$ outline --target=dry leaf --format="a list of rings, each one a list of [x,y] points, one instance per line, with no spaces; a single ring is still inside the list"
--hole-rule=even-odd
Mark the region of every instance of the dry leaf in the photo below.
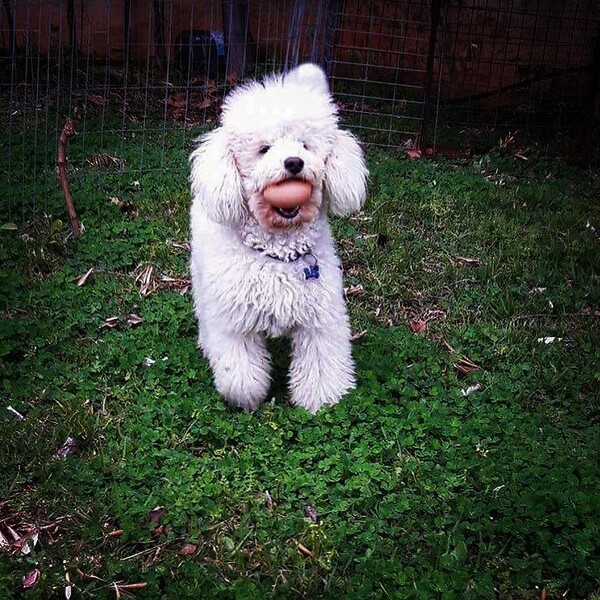
[[[559,337],[549,336],[551,337],[542,337],[537,339],[538,344],[539,343],[543,343],[547,345],[557,342],[559,342],[563,340],[563,338]]]
[[[90,165],[94,167],[105,167],[118,166],[122,165],[124,161],[113,156],[106,154],[100,154],[96,155],[92,155],[86,158],[86,162]]]
[[[367,334],[367,330],[363,330],[351,336],[350,341],[353,342],[357,341],[361,339]]]
[[[363,285],[360,284],[353,286],[344,289],[346,296],[350,296],[355,295],[359,296],[364,294],[364,289]]]
[[[153,535],[159,536],[168,534],[171,530],[171,526],[160,525],[160,526],[153,530]]]
[[[92,272],[94,271],[94,267],[91,267],[86,273],[75,280],[78,287],[84,286]]]
[[[130,313],[127,318],[127,321],[128,325],[133,326],[139,325],[143,322],[143,318],[138,315],[134,313]]]
[[[105,535],[108,537],[117,537],[121,536],[124,532],[124,530],[122,529],[118,529],[112,531]]]
[[[117,327],[119,323],[119,317],[115,316],[111,317],[105,318],[105,322],[101,325],[101,328],[105,327],[112,328],[110,329]]]
[[[145,297],[149,295],[156,289],[156,285],[152,278],[153,272],[153,265],[148,265],[145,269],[144,268],[138,276],[137,276],[135,281],[140,284],[140,294]]]
[[[411,149],[406,152],[408,157],[412,159],[416,159],[421,158],[422,154],[422,151],[418,149]]]
[[[409,323],[410,330],[414,333],[422,333],[426,331],[427,329],[427,321],[419,319],[415,319]]]
[[[461,390],[461,395],[465,397],[467,397],[473,393],[479,391],[482,387],[480,383],[478,383]]]
[[[479,267],[481,263],[480,259],[468,257],[457,256],[450,260],[454,266],[462,266]]]
[[[97,95],[88,95],[87,97],[88,101],[97,106],[102,106],[106,105],[107,101],[107,99],[101,96]]]
[[[264,497],[265,505],[269,510],[273,508],[273,501],[269,491],[265,491],[264,493]]]
[[[181,549],[179,553],[179,554],[184,556],[193,554],[197,551],[197,546],[193,544],[185,544]]]
[[[152,523],[159,524],[162,518],[167,512],[165,507],[161,506],[157,506],[148,513],[149,518]]]
[[[77,449],[77,445],[75,439],[69,436],[57,451],[55,456],[60,459],[65,459],[69,455],[74,453]]]
[[[183,250],[186,252],[190,252],[190,246],[189,242],[183,241],[185,242],[172,242],[171,245],[175,248]]]
[[[307,557],[311,557],[312,553],[310,549],[309,549],[301,543],[295,540],[295,542],[300,553]]]
[[[34,587],[38,582],[41,575],[40,570],[36,569],[23,576],[23,589],[30,589]]]

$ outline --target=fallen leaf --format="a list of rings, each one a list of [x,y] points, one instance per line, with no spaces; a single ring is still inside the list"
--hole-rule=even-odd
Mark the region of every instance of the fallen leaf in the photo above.
[[[461,390],[461,395],[465,397],[466,397],[470,395],[475,392],[479,391],[482,387],[480,383],[478,383]]]
[[[207,108],[216,103],[217,99],[215,98],[208,97],[194,104],[194,108],[198,110],[203,110]]]
[[[367,334],[367,330],[363,330],[351,336],[350,341],[353,342],[357,341],[361,339]]]
[[[23,589],[30,589],[34,587],[38,582],[41,575],[40,570],[36,569],[23,576]]]
[[[115,328],[118,326],[119,322],[119,317],[115,316],[113,316],[105,319],[104,323],[100,326],[101,328],[105,327],[112,328],[110,329]]]
[[[124,530],[122,529],[116,529],[118,530],[114,530],[106,534],[107,537],[117,537],[121,536],[124,532]]]
[[[171,245],[175,248],[183,250],[186,252],[190,252],[190,246],[189,242],[172,242]]]
[[[311,557],[312,555],[312,551],[305,546],[300,542],[294,540],[298,549],[300,553],[307,557]]]
[[[69,455],[74,453],[77,449],[77,445],[75,439],[69,436],[57,451],[55,456],[60,459],[65,459]]]
[[[161,506],[157,506],[148,513],[149,518],[152,523],[159,524],[161,520],[166,513],[165,507]]]
[[[264,493],[264,497],[265,505],[269,510],[273,508],[273,501],[269,491],[265,491]]]
[[[140,324],[143,322],[143,318],[138,315],[134,313],[130,313],[127,318],[127,323],[131,326],[135,326]]]
[[[197,546],[193,544],[185,544],[181,549],[179,553],[179,554],[184,556],[193,554],[197,551]]]
[[[413,333],[422,333],[426,331],[427,329],[427,322],[423,320],[419,319],[415,319],[409,323],[409,327]]]
[[[96,167],[102,167],[121,166],[124,161],[116,157],[106,154],[99,154],[97,155],[92,155],[86,158],[86,162],[90,165]]]
[[[191,286],[191,282],[189,279],[181,278],[176,278],[165,276],[163,276],[157,286],[161,289],[165,289],[169,291],[178,291],[182,295],[186,294]]]
[[[422,151],[418,149],[411,149],[406,152],[408,157],[412,159],[416,159],[421,158],[422,154]]]
[[[353,286],[344,289],[346,296],[350,296],[355,295],[359,296],[364,294],[364,289],[363,285],[360,284]]]
[[[171,527],[167,525],[160,525],[155,529],[153,530],[153,534],[157,536],[164,535],[168,534],[171,530]]]
[[[78,287],[84,286],[92,272],[94,271],[94,267],[91,267],[87,272],[75,280]]]
[[[461,266],[480,267],[481,263],[480,259],[476,258],[459,256],[457,256],[450,260],[454,266]]]
[[[140,284],[139,294],[145,297],[151,294],[156,288],[156,284],[153,280],[153,265],[147,265],[139,274],[136,278],[135,281]]]
[[[547,345],[557,342],[559,342],[563,340],[563,338],[559,337],[549,336],[551,337],[542,337],[537,339],[538,344],[539,343],[543,343]]]
[[[88,101],[97,106],[102,106],[106,105],[107,101],[107,99],[101,96],[97,95],[88,95],[88,98],[87,96]]]

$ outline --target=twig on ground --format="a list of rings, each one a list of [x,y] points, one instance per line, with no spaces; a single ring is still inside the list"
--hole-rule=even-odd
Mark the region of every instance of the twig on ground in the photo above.
[[[78,238],[81,234],[81,230],[77,220],[77,216],[72,198],[70,192],[69,183],[66,171],[66,148],[70,139],[75,135],[72,119],[67,119],[64,127],[60,135],[57,154],[57,162],[60,180],[74,236]]]

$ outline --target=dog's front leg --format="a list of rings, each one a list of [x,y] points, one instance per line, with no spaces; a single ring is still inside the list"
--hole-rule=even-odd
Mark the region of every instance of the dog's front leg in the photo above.
[[[292,359],[290,369],[290,391],[292,404],[303,407],[315,414],[322,406],[335,404],[347,392],[355,386],[354,367],[351,351],[350,326],[346,323],[335,323],[332,327],[322,328],[300,327],[292,335]]]
[[[209,331],[203,333],[203,345],[212,369],[215,386],[221,395],[231,403],[247,411],[253,411],[257,409],[260,403],[267,395],[270,383],[270,357],[267,350],[265,339],[257,334],[238,334]]]

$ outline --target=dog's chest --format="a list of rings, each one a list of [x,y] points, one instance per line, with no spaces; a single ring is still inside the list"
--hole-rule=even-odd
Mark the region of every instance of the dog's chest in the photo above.
[[[338,284],[337,268],[326,264],[319,265],[320,277],[307,279],[305,269],[311,266],[302,259],[291,263],[286,263],[258,255],[248,260],[242,260],[228,267],[222,274],[220,283],[213,279],[214,289],[218,290],[216,299],[222,308],[223,313],[229,324],[238,332],[258,332],[274,337],[282,335],[299,326],[311,326],[318,322],[320,312],[327,310],[331,303],[331,298],[337,288],[341,288],[341,276]]]

